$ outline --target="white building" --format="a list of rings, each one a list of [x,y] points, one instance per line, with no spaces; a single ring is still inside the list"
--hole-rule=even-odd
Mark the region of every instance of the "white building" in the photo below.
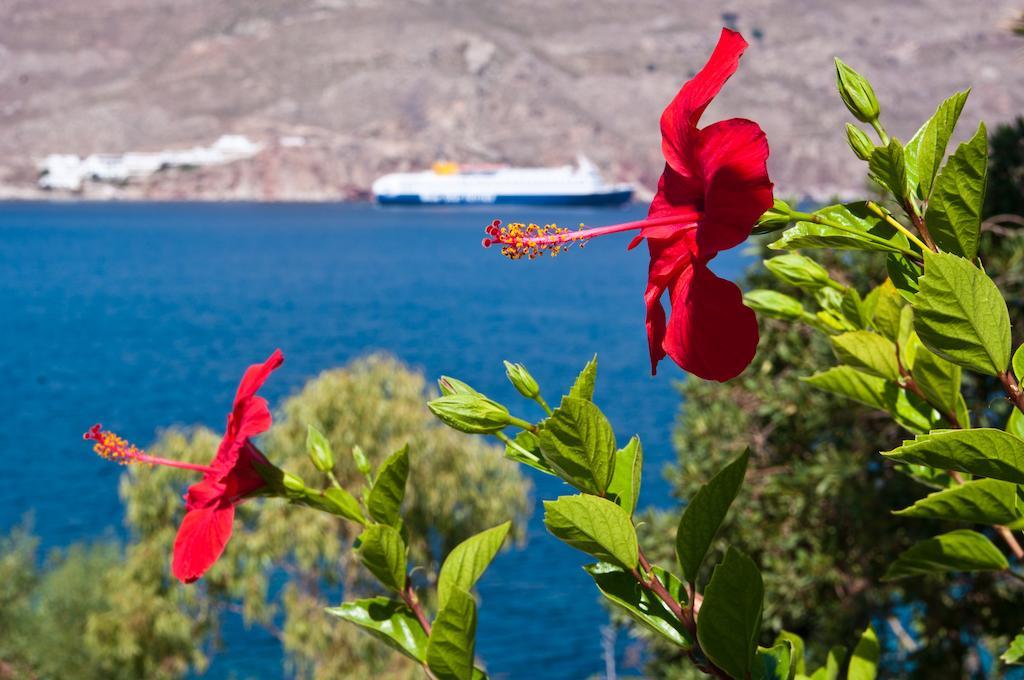
[[[182,150],[167,150],[155,152],[128,152],[124,154],[92,154],[84,158],[71,154],[50,154],[42,162],[40,168],[41,172],[38,184],[41,188],[80,191],[85,180],[118,184],[148,177],[165,168],[191,168],[224,164],[254,156],[262,150],[262,146],[241,135],[222,135],[213,145]]]

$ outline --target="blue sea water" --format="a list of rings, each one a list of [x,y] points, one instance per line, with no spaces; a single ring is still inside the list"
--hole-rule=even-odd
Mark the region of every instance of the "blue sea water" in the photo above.
[[[0,507],[0,529],[9,529],[29,513],[48,548],[121,531],[122,513],[117,496],[118,467],[100,463],[81,442],[81,433],[97,420],[140,443],[150,441],[158,427],[200,423],[219,429],[243,368],[281,346],[288,359],[262,392],[275,404],[317,373],[368,352],[385,349],[431,377],[453,374],[509,404],[519,398],[503,376],[502,358],[525,362],[553,400],[594,352],[600,354],[597,396],[623,443],[634,431],[642,436],[646,460],[643,505],[671,505],[660,470],[672,457],[669,434],[680,402],[673,385],[683,374],[669,363],[655,379],[649,374],[642,299],[647,263],[644,248],[626,253],[627,235],[603,238],[551,260],[510,262],[479,246],[483,228],[495,215],[490,208],[405,209],[353,204],[157,204],[0,203],[0,409],[6,420],[0,431],[0,474],[6,503]],[[528,548],[500,554],[481,582],[478,651],[495,678],[584,678],[604,671],[601,628],[607,619],[590,580],[579,568],[584,558],[546,534],[537,510],[530,525]],[[280,677],[280,652],[271,636],[229,620],[225,648],[214,660],[207,677]],[[642,206],[613,209],[502,208],[501,219],[599,225],[641,217]],[[712,263],[718,274],[735,278],[745,261],[738,253],[726,253]],[[556,480],[533,474],[536,502],[567,491]],[[621,672],[632,655],[622,640],[615,646]]]

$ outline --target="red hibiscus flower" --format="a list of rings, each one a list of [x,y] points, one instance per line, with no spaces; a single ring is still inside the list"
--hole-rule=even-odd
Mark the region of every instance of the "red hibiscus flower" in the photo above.
[[[743,305],[741,292],[735,284],[717,277],[707,265],[720,251],[735,247],[748,237],[758,218],[773,204],[772,184],[765,168],[769,150],[764,133],[756,123],[743,119],[728,119],[700,128],[696,127],[706,107],[736,69],[747,44],[739,33],[723,28],[718,44],[705,66],[679,92],[661,116],[662,149],[666,164],[646,220],[577,231],[548,226],[513,224],[503,228],[497,220],[488,227],[484,246],[501,245],[503,254],[512,258],[535,257],[546,251],[556,254],[576,241],[584,241],[597,236],[629,230],[640,230],[629,249],[646,239],[651,257],[646,293],[647,325],[652,374],[666,354],[686,371],[706,379],[726,381],[741,373],[753,358],[759,338],[754,312]],[[671,312],[667,320],[661,297],[668,290]]]
[[[267,458],[251,443],[250,438],[264,432],[271,426],[272,418],[266,400],[256,394],[269,375],[284,362],[281,350],[277,350],[263,363],[249,366],[237,390],[232,411],[228,416],[226,431],[215,456],[208,467],[151,456],[118,436],[95,425],[83,437],[95,441],[94,450],[103,457],[126,464],[136,462],[156,464],[196,471],[203,474],[202,480],[190,486],[185,496],[186,513],[175,540],[172,572],[181,582],[190,583],[199,579],[222,554],[232,532],[235,506],[268,486],[258,471],[257,465],[269,465]]]

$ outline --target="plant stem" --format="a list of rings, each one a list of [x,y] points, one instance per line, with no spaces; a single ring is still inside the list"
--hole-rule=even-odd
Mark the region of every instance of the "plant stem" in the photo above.
[[[1018,561],[1024,559],[1024,550],[1011,531],[1007,526],[997,525],[995,528],[1001,537],[1008,546]]]
[[[1024,394],[1017,380],[1011,372],[1008,370],[999,374],[999,378],[1003,386],[1009,400],[1015,405],[1018,410],[1024,412]]]
[[[869,122],[879,138],[882,146],[888,146],[890,138],[878,119],[877,118]]]
[[[334,487],[338,489],[343,489],[338,479],[333,470],[327,470],[326,474],[329,480]]]
[[[406,580],[406,584],[403,590],[400,594],[401,598],[414,613],[425,633],[429,636],[431,631],[431,626],[421,606],[412,586],[411,578],[407,575]]]
[[[696,622],[693,609],[684,608],[672,595],[653,572],[651,565],[642,549],[639,549],[639,563],[643,573],[635,569],[631,572],[638,583],[660,599],[684,626],[691,635],[693,648],[688,652],[689,658],[700,671],[708,675],[727,680],[731,677],[708,660],[703,664],[698,662],[697,652],[699,648],[697,637]],[[695,591],[691,599],[691,605],[697,601]],[[651,574],[650,580],[645,578],[644,574]]]
[[[880,206],[872,201],[868,201],[867,206],[869,209],[907,237],[912,242],[917,245],[923,250],[933,249],[920,239]]]
[[[535,425],[523,419],[509,415],[509,423],[521,429],[535,433],[539,430]]]
[[[931,236],[923,217],[919,215],[915,207],[906,200],[904,208],[907,212],[915,226],[921,234],[925,241],[933,252],[938,252],[938,248]]]
[[[896,359],[899,372],[902,379],[899,383],[901,387],[908,390],[943,414],[950,424],[955,429],[963,429],[955,411],[951,410],[947,412],[940,406],[938,406],[930,401],[916,382],[909,371],[904,367],[900,355],[899,343],[897,341],[896,346]]]
[[[548,416],[551,416],[553,412],[546,401],[544,400],[543,396],[538,393],[535,400],[544,410]]]

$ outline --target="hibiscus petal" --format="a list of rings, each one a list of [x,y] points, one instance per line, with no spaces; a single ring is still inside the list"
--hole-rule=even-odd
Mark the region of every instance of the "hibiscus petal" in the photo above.
[[[206,476],[203,480],[192,485],[188,489],[185,495],[186,509],[190,510],[212,506],[220,503],[226,492],[226,484],[210,476]]]
[[[698,157],[705,180],[704,216],[697,233],[698,252],[702,258],[708,259],[718,252],[736,246],[748,237],[757,220],[773,204],[773,185],[768,176],[767,165],[769,147],[764,133],[757,123],[743,119],[730,119],[709,125],[699,132]]]
[[[695,168],[693,156],[695,141],[696,126],[702,113],[736,69],[740,58],[748,44],[739,33],[723,28],[717,45],[705,66],[690,80],[684,85],[664,111],[661,118],[662,146],[665,159],[674,170],[686,177],[700,177],[699,171]]]
[[[268,404],[264,398],[256,396],[256,392],[264,383],[271,373],[283,363],[283,355],[278,348],[263,364],[254,364],[247,369],[237,390],[233,408],[228,417],[225,433],[211,466],[223,470],[230,469],[237,461],[239,448],[245,443],[246,439],[265,432],[272,425],[272,418]]]
[[[231,534],[235,507],[229,504],[192,510],[187,512],[176,537],[172,565],[172,572],[176,578],[185,583],[191,583],[197,580],[213,565],[223,552]]]
[[[669,283],[691,265],[693,244],[690,233],[686,232],[676,238],[668,240],[651,238],[647,241],[651,259],[649,264],[648,283],[644,296],[646,305],[646,322],[652,373],[656,375],[658,363],[666,356],[663,346],[666,330],[666,315],[660,299]]]
[[[272,372],[282,365],[284,358],[280,349],[276,349],[263,364],[254,364],[248,367],[240,383],[235,396],[234,404],[238,405],[241,401],[254,395],[261,387]]]
[[[753,359],[758,342],[758,329],[754,312],[742,304],[742,291],[734,284],[718,277],[702,262],[696,262],[676,279],[670,292],[671,312],[663,345],[664,351],[683,369],[701,378],[724,382],[740,374]]]
[[[641,228],[639,235],[632,240],[628,249],[633,249],[643,238],[656,239],[669,239],[682,228],[692,227],[700,217],[700,211],[704,198],[704,183],[681,176],[667,164],[659,180],[657,191],[648,211],[648,218],[659,218],[674,217],[679,219],[678,223],[662,224]]]

